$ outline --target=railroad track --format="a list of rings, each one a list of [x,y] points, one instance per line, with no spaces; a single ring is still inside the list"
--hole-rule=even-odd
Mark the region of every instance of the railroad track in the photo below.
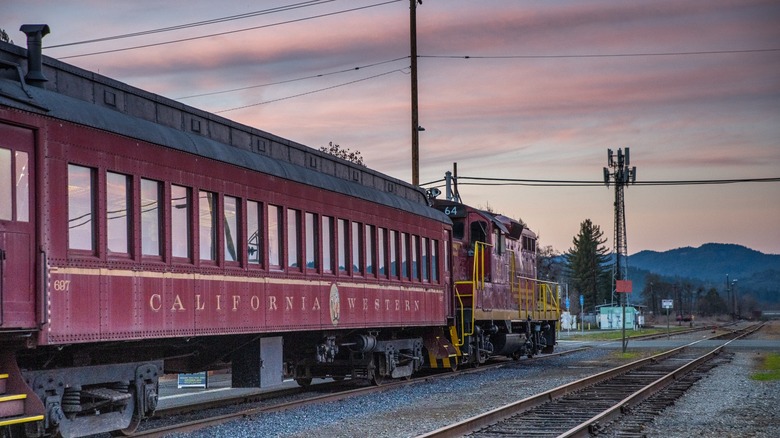
[[[719,347],[705,353],[694,348],[696,342],[609,370],[510,404],[421,436],[425,438],[434,438],[469,436],[474,437],[518,436],[547,436],[564,437],[587,436],[601,433],[618,418],[632,411],[641,413],[636,423],[626,422],[626,431],[630,434],[660,411],[659,407],[678,397],[709,369],[699,367],[721,354],[722,350],[730,341]],[[714,337],[736,339],[749,335],[761,328],[760,324]],[[643,402],[663,390],[667,391],[655,397],[654,402],[641,408]],[[718,362],[710,362],[707,366],[711,369]],[[692,372],[699,369],[699,377]]]
[[[486,364],[476,368],[461,369],[456,372],[436,373],[425,375],[409,380],[393,380],[378,386],[367,386],[344,390],[343,384],[340,390],[336,384],[322,384],[311,387],[320,392],[324,390],[318,388],[327,386],[330,393],[312,396],[311,391],[291,390],[281,391],[279,395],[295,395],[303,398],[297,400],[279,403],[274,401],[272,392],[262,396],[264,406],[241,407],[241,403],[257,401],[259,396],[239,396],[234,398],[177,408],[166,412],[158,412],[156,422],[163,422],[160,418],[167,415],[174,416],[201,411],[200,418],[194,419],[175,420],[163,426],[156,426],[143,430],[144,423],[142,429],[128,436],[137,437],[162,437],[174,433],[186,433],[263,413],[268,413],[296,409],[309,405],[325,403],[373,393],[377,393],[434,379],[455,377],[459,375],[484,371],[517,363],[517,361],[506,359]],[[570,354],[589,349],[584,347],[559,352],[523,360],[542,360],[546,358]],[[230,405],[234,406],[230,413],[225,413],[223,408]],[[209,414],[205,409],[223,413]]]

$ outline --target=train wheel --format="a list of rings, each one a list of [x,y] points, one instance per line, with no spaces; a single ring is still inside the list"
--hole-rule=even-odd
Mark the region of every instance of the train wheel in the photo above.
[[[141,418],[134,415],[128,427],[123,429],[111,432],[111,436],[130,436],[134,435],[141,422]]]
[[[312,379],[311,377],[306,377],[302,378],[296,378],[295,380],[298,385],[305,388],[305,387],[309,387],[311,385]]]

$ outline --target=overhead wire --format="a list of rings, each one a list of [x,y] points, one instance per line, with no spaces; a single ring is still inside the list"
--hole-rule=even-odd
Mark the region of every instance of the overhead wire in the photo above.
[[[271,103],[290,99],[333,89],[369,80],[399,72],[403,72],[404,69],[394,69],[396,70],[389,71],[364,78],[359,79],[340,84],[335,85],[314,90],[289,96],[256,103],[241,106],[212,112],[216,113],[223,113]]]
[[[215,95],[264,87],[289,83],[335,75],[349,72],[353,72],[358,70],[395,62],[409,58],[409,56],[405,56],[389,60],[377,62],[373,63],[332,72],[324,73],[270,83],[253,85],[230,89],[204,93],[175,98],[179,100]]]
[[[173,31],[196,27],[248,18],[307,7],[315,6],[326,3],[332,2],[337,0],[311,0],[262,10],[212,19],[147,30],[136,32],[116,35],[61,44],[49,46],[45,49],[51,49],[79,45],[110,41]]]
[[[548,187],[584,187],[605,186],[604,180],[555,180],[521,179],[486,177],[478,177],[458,176],[458,186],[525,186]],[[757,183],[780,182],[780,177],[770,177],[768,178],[750,178],[730,179],[708,180],[659,180],[637,181],[630,184],[637,186],[676,186],[699,185],[715,185],[749,183]],[[444,180],[439,180],[423,185],[434,184]],[[441,187],[440,184],[434,187]]]
[[[701,51],[679,52],[656,52],[634,53],[598,54],[571,54],[549,55],[479,55],[475,56],[471,55],[418,55],[419,58],[448,59],[549,59],[572,58],[599,58],[622,57],[644,57],[667,56],[689,56],[702,55],[725,54],[750,53],[775,52],[780,51],[780,48],[767,48],[763,49],[725,50]]]
[[[216,36],[220,36],[260,29],[295,23],[357,11],[385,5],[402,1],[400,0],[388,0],[383,2],[327,13],[263,25],[215,33],[204,35],[152,43],[122,48],[59,57],[58,59],[67,59],[98,55],[125,51],[137,49],[155,47],[165,45],[197,40]]]

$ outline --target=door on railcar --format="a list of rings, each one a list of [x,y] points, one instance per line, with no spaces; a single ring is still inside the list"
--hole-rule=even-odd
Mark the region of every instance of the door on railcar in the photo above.
[[[31,130],[0,123],[0,329],[15,328],[30,328],[35,326],[35,246],[34,177],[33,152],[34,136]]]

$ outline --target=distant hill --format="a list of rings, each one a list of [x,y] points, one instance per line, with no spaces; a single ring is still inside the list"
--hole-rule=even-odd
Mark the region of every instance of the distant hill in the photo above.
[[[644,278],[647,273],[654,273],[668,279],[691,280],[697,283],[713,286],[719,289],[725,288],[727,273],[730,280],[738,280],[738,286],[741,293],[748,293],[764,303],[780,303],[780,255],[765,254],[740,245],[728,244],[708,243],[697,248],[687,247],[662,252],[650,251],[642,251],[628,257],[629,275],[635,282],[635,292],[644,287]]]
[[[680,248],[663,252],[649,251],[642,251],[630,256],[628,260],[629,266],[670,277],[678,277],[696,279],[715,283],[720,282],[724,283],[727,273],[731,279],[747,279],[756,274],[767,271],[780,271],[780,255],[765,254],[740,245],[728,244],[708,243],[697,248],[689,247]]]

